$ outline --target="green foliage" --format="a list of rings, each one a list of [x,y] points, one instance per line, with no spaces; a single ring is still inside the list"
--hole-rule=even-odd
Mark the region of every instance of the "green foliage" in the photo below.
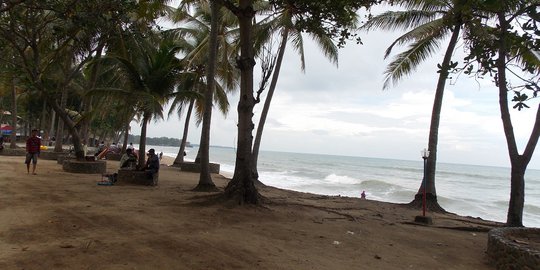
[[[384,57],[387,58],[391,53],[395,46],[408,45],[407,49],[403,52],[396,55],[385,71],[385,80],[383,88],[387,88],[392,84],[396,84],[405,76],[415,71],[418,66],[428,58],[438,51],[441,43],[449,34],[460,33],[462,27],[468,25],[465,23],[471,20],[480,12],[474,10],[474,1],[458,0],[439,1],[425,0],[399,0],[394,2],[407,10],[401,11],[387,11],[371,18],[360,29],[368,31],[378,29],[394,31],[397,30],[407,31],[396,39],[387,49]],[[457,63],[451,62],[449,66],[444,68],[442,64],[438,64],[438,72],[446,77],[449,72],[457,67]],[[450,47],[456,44],[449,44]]]
[[[296,27],[299,31],[303,31],[321,36],[327,36],[335,38],[338,42],[338,46],[343,46],[348,39],[357,37],[351,30],[357,23],[357,11],[362,8],[369,9],[372,5],[382,2],[379,0],[322,0],[318,1],[306,0],[271,0],[270,3],[274,6],[276,10],[283,10],[291,7],[295,10],[294,15],[296,23]]]
[[[478,8],[486,10],[489,17],[499,17],[499,22],[495,25],[490,21],[481,19],[471,20],[468,24],[470,30],[466,38],[466,42],[469,53],[464,59],[469,65],[464,69],[464,73],[479,77],[492,76],[499,87],[498,79],[500,70],[498,64],[499,51],[503,46],[508,58],[504,59],[507,72],[513,74],[512,79],[507,78],[506,86],[508,90],[514,90],[514,96],[512,101],[517,103],[512,107],[519,110],[530,107],[524,103],[536,97],[539,91],[540,57],[540,24],[537,9],[540,5],[540,1],[524,1],[516,0],[504,3],[495,1],[485,1]],[[532,91],[532,97],[523,93],[525,91]],[[501,21],[506,27],[500,27]]]
[[[147,137],[146,140],[147,144],[161,146],[169,146],[178,147],[180,144],[181,140],[177,139],[178,138],[160,137]],[[139,135],[134,135],[130,134],[128,138],[128,141],[133,142],[137,142],[141,139]]]
[[[356,34],[351,31],[357,23],[357,11],[362,8],[368,9],[372,6],[382,1],[378,0],[325,0],[321,1],[303,0],[271,0],[270,3],[274,6],[276,10],[282,10],[291,7],[295,10],[294,15],[296,23],[296,27],[299,31],[311,33],[318,36],[328,36],[336,39],[338,46],[343,46],[347,40],[356,38],[357,42],[360,42],[360,38]]]
[[[514,109],[518,108],[516,109],[520,110],[524,108],[529,108],[529,106],[524,103],[524,102],[528,100],[530,98],[525,94],[523,94],[517,91],[514,91],[515,96],[513,97],[512,101],[517,103],[513,106]]]

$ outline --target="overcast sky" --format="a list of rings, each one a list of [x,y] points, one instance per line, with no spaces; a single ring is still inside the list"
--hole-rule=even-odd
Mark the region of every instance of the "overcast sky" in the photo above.
[[[389,61],[383,59],[385,49],[396,37],[397,33],[376,32],[363,35],[363,46],[352,42],[340,51],[339,68],[327,61],[318,48],[305,37],[306,71],[302,74],[298,54],[289,48],[286,54],[278,84],[264,131],[261,149],[265,150],[415,160],[421,160],[420,151],[427,147],[431,113],[437,79],[436,64],[441,63],[446,43],[441,44],[442,49],[414,73],[392,88],[382,90],[384,70]],[[499,166],[510,166],[498,104],[498,91],[490,81],[480,82],[462,75],[458,80],[454,77],[446,86],[440,126],[438,160],[442,162]],[[214,109],[211,133],[211,145],[235,147],[238,97],[230,97],[231,109],[226,118]],[[532,108],[520,112],[512,109],[513,122],[521,153],[531,132],[538,101],[527,103]],[[148,137],[181,137],[184,124],[184,118],[172,117],[164,121],[149,124]],[[199,144],[200,131],[192,120],[188,140],[192,143]],[[540,169],[540,154],[536,153],[528,167]],[[262,102],[255,109],[254,123],[258,123]],[[132,123],[132,134],[140,134],[140,125]],[[394,51],[399,52],[404,47],[397,47]],[[456,55],[464,50],[458,48]],[[255,78],[256,86],[259,78]]]

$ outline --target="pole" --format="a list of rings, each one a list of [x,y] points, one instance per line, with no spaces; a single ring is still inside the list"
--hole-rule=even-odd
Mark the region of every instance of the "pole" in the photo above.
[[[424,156],[423,158],[424,162],[424,166],[423,187],[423,216],[425,216],[426,210],[426,165],[427,157]]]

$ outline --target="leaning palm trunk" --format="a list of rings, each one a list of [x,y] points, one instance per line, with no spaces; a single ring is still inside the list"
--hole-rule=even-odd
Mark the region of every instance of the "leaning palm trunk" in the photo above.
[[[274,72],[272,76],[272,80],[269,88],[267,96],[264,103],[259,122],[257,128],[256,136],[254,140],[253,148],[252,153],[252,166],[254,175],[257,180],[258,178],[258,171],[257,167],[259,151],[263,133],[264,127],[269,110],[271,101],[276,87],[284,55],[285,50],[286,48],[289,31],[286,27],[282,33],[282,38],[281,43],[279,49],[278,56]]]
[[[125,153],[126,151],[129,138],[130,123],[129,120],[126,124],[124,135],[122,149],[121,148],[121,153]]]
[[[65,106],[61,107],[56,101],[49,97],[46,97],[47,103],[55,110],[59,118],[63,121],[59,121],[58,125],[63,125],[65,124],[68,130],[71,135],[75,156],[77,160],[84,160],[84,151],[82,147],[81,140],[81,136],[80,138],[79,132],[76,127],[76,125],[65,111]],[[58,138],[57,142],[62,139]]]
[[[51,122],[49,130],[49,137],[55,136],[54,131],[55,122],[56,118],[56,111],[54,110],[52,110],[51,117]]]
[[[91,119],[90,120],[88,116],[84,118],[83,119],[81,127],[81,135],[84,143],[88,145],[89,134],[89,130]],[[86,114],[90,114],[90,113],[92,109],[91,102],[92,104],[92,97],[90,96],[91,97],[86,97],[84,100],[84,109],[86,112]]]
[[[64,122],[60,121],[58,123],[56,134],[56,142],[54,150],[54,152],[62,152],[63,150],[64,127]],[[62,89],[61,95],[60,108],[61,110],[65,110],[67,103],[67,94],[68,96],[67,86]],[[59,112],[59,117],[60,119],[61,115]]]
[[[141,167],[145,165],[145,156],[146,150],[145,152],[146,144],[147,124],[149,120],[149,116],[145,115],[143,116],[143,120],[142,122],[140,139],[139,143],[138,162],[139,166],[141,166]]]
[[[209,154],[210,132],[213,97],[215,86],[215,74],[216,70],[217,46],[219,13],[220,5],[215,1],[211,1],[211,25],[209,45],[210,49],[207,68],[207,87],[205,95],[205,102],[200,144],[201,158],[200,169],[201,167],[199,182],[195,190],[205,191],[208,190],[216,190],[215,184],[213,183],[210,172],[209,163]]]
[[[188,130],[189,128],[189,123],[191,116],[192,111],[194,104],[194,100],[190,101],[190,102],[188,110],[186,114],[186,118],[184,127],[183,136],[181,142],[179,151],[173,163],[174,164],[180,164],[184,162],[184,157],[185,149],[187,141]]]
[[[89,96],[87,97],[83,97],[83,101],[84,109],[87,115],[83,118],[81,126],[81,134],[83,138],[83,142],[88,145],[90,123],[92,122],[91,114],[93,97]],[[94,89],[97,83],[98,76],[97,74],[99,70],[100,66],[100,62],[95,60],[95,64],[91,68],[90,76],[87,87],[89,91],[90,90]],[[101,57],[103,49],[105,44],[101,43],[96,50],[95,59],[99,59]]]
[[[10,136],[10,142],[11,140],[10,147],[11,149],[15,149],[17,147],[16,143],[17,123],[17,97],[15,83],[13,75],[11,75],[11,82],[10,80],[11,85],[12,105],[12,132]]]
[[[460,32],[461,24],[454,24],[452,35],[445,53],[438,80],[434,101],[431,118],[428,146],[429,151],[429,156],[427,160],[426,173],[426,179],[422,183],[411,205],[417,206],[421,206],[422,202],[424,186],[424,182],[426,183],[426,203],[429,210],[440,212],[446,211],[438,204],[435,185],[435,179],[437,158],[438,136],[444,91],[449,72],[451,62],[451,58],[458,40]]]
[[[45,100],[43,100],[43,102],[41,116],[39,120],[39,130],[46,130],[46,120],[45,122],[46,117],[47,111],[46,112],[47,105]]]

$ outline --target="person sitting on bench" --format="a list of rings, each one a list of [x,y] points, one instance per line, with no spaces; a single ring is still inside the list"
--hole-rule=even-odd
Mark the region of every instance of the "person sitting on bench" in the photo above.
[[[123,156],[121,157],[120,162],[120,168],[123,169],[135,169],[137,164],[137,157],[134,155],[133,150],[128,148]]]
[[[157,183],[154,178],[154,174],[155,176],[159,171],[159,165],[160,167],[159,161],[159,157],[155,154],[155,150],[154,149],[150,149],[147,154],[148,157],[144,168],[148,178],[149,179],[153,180],[153,185],[156,185]]]

